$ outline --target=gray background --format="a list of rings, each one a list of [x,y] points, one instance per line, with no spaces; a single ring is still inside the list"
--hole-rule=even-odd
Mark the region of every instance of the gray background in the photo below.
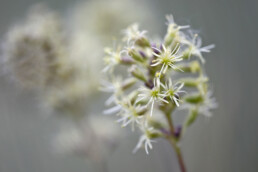
[[[205,43],[216,43],[216,48],[207,56],[206,70],[211,79],[216,98],[219,103],[219,108],[215,110],[213,118],[208,121],[201,117],[191,128],[182,143],[183,153],[189,172],[258,172],[258,141],[257,86],[258,62],[257,58],[258,28],[258,1],[252,0],[176,0],[172,1],[164,0],[150,1],[155,7],[160,19],[159,23],[163,25],[164,15],[172,13],[178,22],[191,24],[193,28],[199,29]],[[38,101],[33,94],[19,90],[1,76],[0,91],[0,172],[71,172],[94,171],[90,161],[72,157],[65,157],[54,154],[50,146],[50,142],[58,128],[60,121],[54,118],[46,118],[43,111],[39,112]],[[108,167],[110,172],[172,171],[179,171],[175,157],[168,144],[162,141],[154,145],[154,149],[148,157],[142,151],[134,155],[130,154],[138,138],[131,134],[127,140],[123,140],[116,151],[108,158]],[[11,24],[24,16],[29,6],[37,2],[30,0],[1,0],[0,11],[0,31],[1,37]],[[65,12],[75,1],[49,0],[48,4],[51,8]],[[160,34],[165,34],[165,24],[164,29]]]

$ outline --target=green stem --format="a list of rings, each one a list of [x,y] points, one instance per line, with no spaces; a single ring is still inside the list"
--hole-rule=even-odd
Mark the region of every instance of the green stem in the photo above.
[[[174,128],[172,119],[170,114],[167,114],[165,115],[169,126],[169,130],[171,135],[174,135]]]

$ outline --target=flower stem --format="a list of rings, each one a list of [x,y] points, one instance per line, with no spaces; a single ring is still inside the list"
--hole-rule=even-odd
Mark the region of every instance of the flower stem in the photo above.
[[[177,145],[175,139],[171,137],[167,138],[170,143],[174,149],[176,153],[177,157],[181,172],[186,172],[186,169],[182,155],[180,147]]]
[[[169,125],[170,132],[170,136],[167,137],[167,139],[170,143],[174,149],[176,153],[177,157],[181,172],[186,172],[186,169],[182,155],[180,147],[177,144],[177,143],[176,139],[174,135],[174,127],[172,119],[170,114],[166,114],[167,121]]]

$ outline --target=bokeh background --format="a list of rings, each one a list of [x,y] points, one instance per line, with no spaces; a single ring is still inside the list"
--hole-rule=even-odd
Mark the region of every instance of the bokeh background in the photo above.
[[[258,1],[252,0],[188,0],[155,0],[148,1],[155,11],[153,12],[157,17],[154,22],[162,26],[159,35],[165,34],[164,15],[172,13],[178,22],[189,24],[194,28],[199,30],[205,44],[214,43],[217,47],[207,56],[206,71],[211,79],[212,87],[220,107],[214,111],[214,116],[209,120],[201,118],[191,127],[182,143],[183,153],[189,172],[258,172],[258,96],[257,90],[258,84],[258,61],[257,54],[258,32]],[[5,76],[1,75],[0,90],[0,172],[76,172],[95,171],[91,162],[82,158],[56,155],[52,148],[51,141],[62,122],[57,117],[47,117],[42,109],[38,100],[32,93],[23,91],[7,81]],[[148,157],[142,150],[133,155],[131,151],[137,142],[138,136],[129,133],[121,142],[107,160],[107,166],[110,172],[114,172],[171,171],[179,172],[177,161],[169,144],[161,140],[154,145],[154,149]],[[2,37],[11,25],[24,17],[29,7],[38,2],[31,0],[1,0],[0,11],[0,36]],[[69,14],[69,8],[79,1],[57,0],[42,1],[52,9],[56,10],[65,15]],[[101,109],[96,114],[101,115]],[[144,26],[147,30],[149,26]],[[137,0],[134,5],[137,6]]]

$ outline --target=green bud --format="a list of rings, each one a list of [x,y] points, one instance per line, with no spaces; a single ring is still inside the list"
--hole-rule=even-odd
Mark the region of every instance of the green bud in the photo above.
[[[189,59],[191,55],[192,49],[190,46],[188,49],[187,49],[183,52],[182,53],[182,57],[184,60]]]
[[[197,61],[193,61],[192,63],[191,61],[190,68],[192,73],[196,73],[201,71],[201,67],[199,62]]]
[[[196,79],[191,78],[187,78],[185,79],[181,79],[180,82],[184,83],[184,86],[187,87],[197,87],[198,85],[198,81],[197,83]]]
[[[135,84],[137,80],[134,78],[128,78],[130,79],[126,79],[122,84],[122,90],[126,91],[124,90],[126,90]]]
[[[179,69],[175,70],[178,71],[184,70],[183,71],[183,72],[194,73],[200,72],[201,71],[201,67],[199,62],[197,61],[193,61],[187,64],[183,64],[178,66]],[[182,70],[179,70],[180,68]]]
[[[194,104],[198,104],[202,102],[203,102],[203,96],[201,94],[197,94],[195,95],[191,95],[184,98],[184,99],[187,103]]]
[[[133,48],[128,50],[128,53],[135,61],[142,62],[140,63],[144,62],[144,58],[139,54],[141,53],[139,53],[134,49]]]
[[[130,99],[131,104],[134,104],[138,97],[139,92],[138,91],[134,91],[132,92],[128,95],[129,101]]]
[[[141,70],[134,65],[135,66],[132,66],[129,70],[130,73],[136,78],[143,81],[143,82],[147,82],[147,80],[145,76]]]
[[[156,133],[148,133],[149,138],[151,139],[155,139],[161,137],[161,133],[160,133],[154,132]]]
[[[146,107],[141,108],[139,111],[137,111],[138,116],[141,116],[145,114],[148,110]]]
[[[156,129],[162,129],[166,127],[160,122],[156,120],[150,119],[148,121],[149,125],[155,128]]]
[[[185,122],[185,126],[188,127],[195,121],[198,115],[198,110],[196,109],[192,109],[190,112],[190,113],[187,118]]]
[[[148,39],[144,37],[142,37],[140,38],[135,41],[135,45],[137,45],[143,48],[148,47],[150,47],[150,43]]]
[[[173,28],[175,26],[171,25],[168,27],[167,35],[166,33],[166,35],[164,41],[165,46],[170,46],[173,42],[175,38],[177,33]]]

